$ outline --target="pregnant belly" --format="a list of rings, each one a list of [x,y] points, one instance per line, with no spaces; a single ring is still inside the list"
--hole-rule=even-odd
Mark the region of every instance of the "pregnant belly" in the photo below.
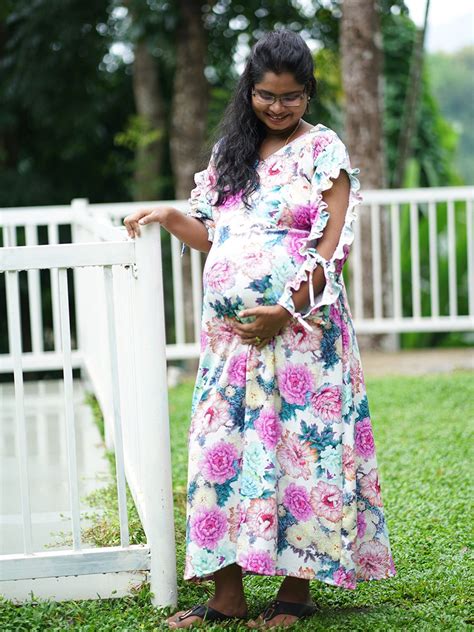
[[[207,258],[203,276],[204,290],[204,301],[212,304],[225,312],[221,315],[235,316],[241,309],[250,308],[260,305],[268,305],[275,304],[283,292],[286,282],[294,276],[298,267],[283,245],[275,246],[270,250],[260,247],[249,248],[249,243],[237,248],[226,242],[221,246],[212,248]]]

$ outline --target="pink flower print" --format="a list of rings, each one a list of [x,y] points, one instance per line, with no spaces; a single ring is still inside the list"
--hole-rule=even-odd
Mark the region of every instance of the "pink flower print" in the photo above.
[[[317,209],[312,205],[299,205],[292,209],[293,220],[292,225],[296,229],[309,231],[317,213]]]
[[[377,473],[376,469],[372,469],[369,473],[361,477],[359,483],[360,489],[360,493],[363,497],[367,499],[372,506],[382,506],[382,501],[380,491],[381,491]]]
[[[283,369],[278,372],[278,386],[280,391],[286,402],[293,404],[304,405],[306,400],[307,393],[312,391],[313,387],[313,378],[311,373],[305,365],[301,364],[287,364]]]
[[[266,448],[273,449],[277,444],[281,436],[282,427],[278,416],[273,409],[263,409],[254,424],[256,430],[259,437],[262,441]]]
[[[296,485],[292,483],[285,488],[283,503],[287,509],[291,512],[296,519],[300,521],[307,521],[313,514],[312,507],[311,507],[309,495],[305,487]]]
[[[333,142],[333,136],[330,134],[326,134],[322,133],[322,134],[317,135],[313,148],[313,158],[316,159],[319,155],[325,148],[327,146]]]
[[[254,573],[265,575],[275,575],[275,564],[269,553],[265,551],[252,551],[242,556],[238,562],[240,566]]]
[[[338,522],[342,517],[342,512],[343,508],[342,503],[342,491],[336,486],[319,481],[317,485],[311,492],[311,504],[315,514],[318,516],[323,517],[332,522]]]
[[[206,332],[205,332],[203,328],[200,333],[200,351],[202,352],[206,349],[208,342],[208,336]]]
[[[357,536],[360,540],[361,539],[363,538],[367,528],[366,518],[365,517],[364,512],[358,512],[357,517]]]
[[[270,253],[255,249],[254,245],[254,249],[244,252],[241,264],[241,271],[245,274],[253,279],[270,274],[272,270],[272,257]]]
[[[334,581],[337,586],[342,587],[348,589],[356,589],[356,581],[355,572],[352,570],[347,570],[340,566],[335,572],[333,576]]]
[[[375,453],[375,447],[370,418],[364,418],[363,420],[359,421],[355,424],[355,446],[357,454],[361,456],[365,459],[369,459],[373,457]]]
[[[245,522],[245,510],[240,506],[236,508],[232,507],[229,510],[229,537],[231,542],[237,542],[238,535],[240,531],[240,528],[243,522]]]
[[[349,445],[343,445],[343,451],[342,460],[344,477],[348,480],[355,480],[356,476],[356,470],[354,456],[354,451]]]
[[[234,284],[234,279],[236,272],[236,268],[234,264],[226,259],[222,259],[215,262],[205,273],[204,283],[217,293],[221,293],[231,288]]]
[[[201,470],[208,481],[218,483],[224,483],[236,474],[236,467],[235,462],[238,458],[238,453],[235,447],[231,444],[224,441],[220,441],[206,450],[204,457],[201,463]]]
[[[299,351],[303,353],[307,351],[314,351],[319,349],[322,337],[322,327],[313,327],[312,331],[308,331],[298,320],[293,322],[283,330],[282,338],[283,345],[293,351]]]
[[[296,263],[301,263],[305,260],[305,256],[300,253],[300,249],[304,246],[307,236],[296,233],[289,231],[284,240],[285,245],[287,250],[290,255],[294,259]]]
[[[225,512],[218,507],[210,508],[201,507],[196,510],[191,519],[190,526],[190,537],[192,541],[196,542],[198,546],[210,549],[215,549],[218,543],[226,533],[227,527],[227,521]]]
[[[347,357],[350,351],[350,333],[347,324],[343,319],[340,311],[334,303],[330,308],[330,321],[334,322],[341,330],[342,346],[344,357]]]
[[[344,244],[343,247],[343,256],[339,259],[336,260],[335,265],[335,271],[338,276],[341,272],[343,268],[345,261],[346,261],[350,251],[350,248],[348,244]]]
[[[203,400],[199,403],[194,420],[194,428],[203,433],[209,433],[214,432],[220,427],[231,420],[228,403],[219,395],[217,395],[214,400]]]
[[[274,498],[268,498],[266,499],[252,499],[247,514],[246,522],[250,533],[255,536],[270,541],[276,538],[277,534],[277,527],[278,523],[276,501]]]
[[[342,405],[341,390],[339,386],[329,386],[320,389],[311,396],[311,402],[315,412],[316,416],[320,418],[325,424],[341,420],[341,415]]]
[[[392,568],[392,560],[388,548],[375,539],[371,541],[362,543],[360,547],[354,552],[354,559],[357,569],[357,575],[364,580],[381,579],[389,576]]]
[[[340,328],[341,328],[342,322],[341,312],[335,304],[330,305],[330,320]]]
[[[238,339],[234,327],[234,322],[228,317],[222,319],[214,318],[208,326],[208,335],[211,348],[214,353],[219,355],[228,350],[232,343]]]
[[[239,191],[239,192],[233,195],[228,196],[223,204],[220,205],[220,209],[224,209],[227,210],[239,204],[240,204],[242,197],[242,191]]]
[[[280,165],[279,165],[278,161],[275,161],[269,166],[268,171],[268,175],[272,176],[281,173]]]
[[[229,384],[239,387],[244,387],[246,380],[246,353],[244,353],[236,356],[232,356],[229,362],[228,369],[228,378]]]
[[[311,467],[317,459],[318,453],[316,449],[311,447],[310,443],[301,441],[296,433],[290,434],[287,430],[282,441],[277,449],[277,457],[280,464],[285,473],[294,478],[302,477],[304,480],[308,480],[311,474]]]

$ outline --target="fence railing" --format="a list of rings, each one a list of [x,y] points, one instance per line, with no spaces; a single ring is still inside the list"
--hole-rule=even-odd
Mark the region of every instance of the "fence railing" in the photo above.
[[[204,256],[193,250],[189,270],[184,270],[180,243],[173,237],[167,242],[156,223],[143,228],[141,238],[129,241],[121,224],[125,214],[154,203],[88,204],[86,200],[76,200],[69,206],[0,210],[3,247],[0,251],[0,268],[6,283],[0,287],[0,305],[7,304],[8,341],[0,351],[0,372],[13,373],[15,386],[17,462],[21,487],[24,554],[0,557],[0,592],[8,593],[11,582],[25,582],[26,592],[29,578],[60,577],[139,570],[150,572],[155,604],[164,605],[176,603],[176,577],[166,377],[166,360],[198,357],[201,302],[201,275]],[[365,191],[361,217],[370,230],[361,232],[362,221],[355,224],[356,236],[344,275],[357,332],[466,331],[474,329],[474,187],[377,191]],[[23,393],[23,372],[62,369],[64,381],[64,422],[68,445],[68,470],[74,545],[70,551],[33,552]],[[104,417],[107,446],[115,450],[120,529],[120,546],[97,549],[83,547],[75,459],[72,370],[80,368],[97,397]],[[129,485],[147,537],[147,545],[130,545],[125,500],[125,481]],[[191,296],[192,328],[185,321],[185,295]],[[370,281],[372,302],[366,314],[367,277]],[[163,281],[167,287],[167,306],[163,300]],[[169,338],[165,341],[165,311]],[[184,202],[171,202],[184,211]],[[91,596],[95,594],[91,578]]]
[[[0,253],[0,268],[5,274],[9,356],[5,368],[14,374],[16,414],[16,451],[21,493],[23,554],[0,555],[0,594],[28,595],[32,588],[31,581],[55,577],[88,576],[88,595],[95,598],[102,574],[144,571],[149,574],[155,605],[176,604],[176,573],[166,370],[166,358],[160,240],[160,230],[157,225],[149,227],[140,242],[122,241],[122,231],[108,226],[106,242],[87,232],[86,225],[59,210],[50,213],[48,231],[55,238],[59,220],[72,222],[76,238],[84,243],[13,246],[14,234],[11,227],[4,231],[6,244]],[[64,423],[67,442],[68,483],[72,524],[72,549],[63,551],[35,551],[33,547],[24,401],[23,371],[33,368],[61,368],[64,381]],[[120,545],[98,548],[84,545],[81,532],[81,515],[78,490],[73,399],[73,366],[83,369],[101,405],[109,444],[115,453],[120,539]],[[39,270],[50,273],[54,327],[54,348],[45,361],[41,337]],[[23,349],[19,283],[19,272],[25,270],[34,289],[30,303],[32,346],[29,364]],[[130,545],[126,498],[126,480],[133,496],[147,539],[144,545]],[[75,314],[79,339],[74,353],[71,342],[71,320],[68,269],[74,270]],[[28,221],[27,240],[32,236],[33,216],[29,214],[21,221]],[[54,594],[63,595],[61,588],[55,587]],[[23,581],[23,592],[17,585]],[[110,575],[112,581],[119,575]]]
[[[466,331],[474,329],[474,216],[473,211],[474,187],[441,187],[421,189],[398,189],[363,192],[364,202],[361,214],[369,217],[370,235],[361,235],[361,222],[356,222],[353,249],[349,259],[350,297],[356,331],[363,333],[420,331]],[[368,290],[363,283],[362,254],[364,249],[370,249],[370,275],[373,303],[370,316],[364,312],[364,295]],[[386,250],[383,250],[383,228],[385,228]],[[385,264],[388,274],[381,274]]]

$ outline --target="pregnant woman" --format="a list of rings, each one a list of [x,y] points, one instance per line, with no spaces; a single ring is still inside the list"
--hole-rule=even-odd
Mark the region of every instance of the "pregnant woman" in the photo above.
[[[247,608],[242,581],[244,574],[284,575],[277,596],[248,627],[287,627],[317,610],[310,597],[309,579],[353,590],[358,581],[386,578],[395,574],[383,511],[369,410],[359,352],[341,271],[353,240],[359,183],[345,147],[335,132],[321,124],[313,126],[302,119],[316,90],[311,52],[298,34],[283,30],[268,33],[255,44],[227,111],[207,169],[196,174],[187,216],[168,206],[139,212],[123,220],[131,237],[139,235],[140,225],[156,221],[191,247],[209,253],[205,264],[200,363],[193,397],[189,441],[185,580],[214,579],[216,593],[208,602],[169,617],[168,626],[179,629],[199,622],[246,618]]]

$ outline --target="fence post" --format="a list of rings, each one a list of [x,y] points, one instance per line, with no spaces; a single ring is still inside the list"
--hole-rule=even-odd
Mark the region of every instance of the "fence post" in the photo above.
[[[80,277],[81,269],[73,269],[74,283],[74,303],[76,307],[76,327],[77,349],[82,351],[85,340],[84,320],[81,316],[81,310],[85,307],[81,301],[81,294],[80,287],[81,281]],[[72,243],[78,243],[82,240],[80,222],[80,216],[86,214],[89,202],[87,198],[76,198],[71,201],[72,218],[71,225],[71,237]]]
[[[102,271],[97,268],[81,268],[77,267],[72,269],[74,281],[74,293],[76,314],[77,349],[80,351],[86,375],[91,382],[87,387],[94,390],[102,411],[104,419],[104,437],[106,449],[113,452],[114,447],[113,406],[111,376],[105,359],[109,357],[109,346],[106,321]],[[76,198],[71,201],[71,208],[73,212],[71,227],[72,242],[97,241],[97,237],[88,233],[84,237],[84,229],[80,222],[90,214],[88,198]],[[100,305],[96,303],[96,315],[91,312],[91,296],[101,301]],[[92,389],[92,383],[96,384],[94,389]],[[81,378],[85,378],[83,370]]]
[[[141,417],[137,425],[140,429],[140,444],[142,459],[142,485],[146,536],[151,550],[151,576],[150,585],[155,606],[175,606],[177,602],[176,561],[169,424],[166,355],[165,322],[160,235],[160,226],[155,223],[141,228],[141,236],[136,238],[136,318],[137,353],[136,357],[137,391],[140,402]]]

